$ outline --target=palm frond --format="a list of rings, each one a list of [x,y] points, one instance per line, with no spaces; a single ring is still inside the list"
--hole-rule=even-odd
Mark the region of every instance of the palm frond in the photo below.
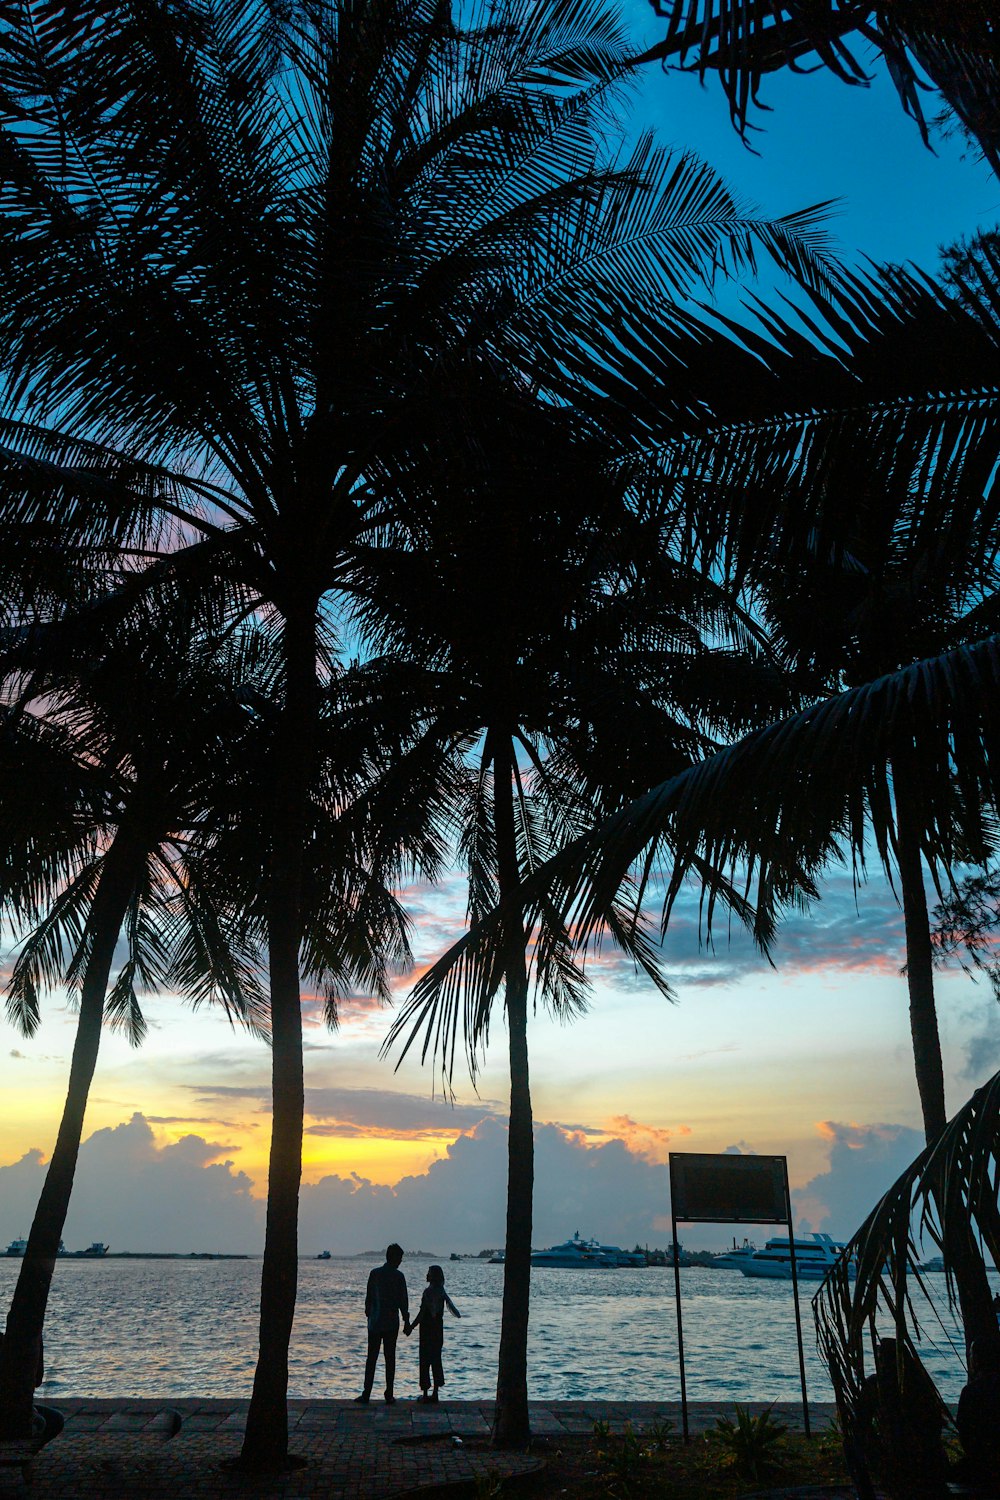
[[[852,1237],[842,1257],[813,1300],[818,1341],[829,1368],[844,1426],[849,1434],[857,1422],[866,1360],[866,1344],[890,1321],[896,1337],[918,1359],[914,1346],[924,1328],[941,1323],[929,1290],[917,1269],[928,1244],[940,1250],[948,1277],[949,1297],[955,1298],[955,1269],[967,1260],[972,1235],[981,1240],[996,1265],[1000,1262],[1000,1215],[997,1210],[996,1186],[1000,1165],[1000,1078],[999,1074],[982,1086],[893,1184]],[[853,1259],[857,1275],[848,1273]]]

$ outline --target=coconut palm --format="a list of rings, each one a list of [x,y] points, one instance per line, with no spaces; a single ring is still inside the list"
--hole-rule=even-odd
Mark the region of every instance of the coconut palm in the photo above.
[[[688,317],[643,322],[624,332],[602,382],[601,400],[622,411],[621,424],[651,441],[674,503],[686,507],[692,549],[756,591],[757,605],[803,690],[818,699],[977,639],[998,625],[997,552],[1000,536],[994,475],[1000,437],[1000,319],[995,246],[986,241],[967,249],[946,285],[897,268],[828,285],[802,319],[762,311],[758,326],[720,328]],[[877,795],[859,779],[850,808],[830,808],[840,823],[850,811],[849,843],[859,870],[866,856],[866,830],[903,899],[914,1060],[927,1139],[939,1133],[947,1116],[934,995],[924,864],[939,884],[960,861],[988,858],[994,834],[975,785],[966,786],[960,764],[924,763],[916,736],[896,739],[889,779]],[[986,1278],[971,1271],[959,1279],[969,1330],[987,1319]],[[731,376],[713,395],[711,371],[724,360]]]
[[[195,852],[211,808],[210,789],[217,776],[231,772],[230,754],[244,741],[242,693],[260,673],[260,653],[247,641],[222,649],[199,631],[190,611],[176,609],[142,621],[128,621],[94,653],[94,641],[50,627],[6,655],[6,665],[27,678],[4,713],[2,735],[2,890],[6,918],[28,934],[20,948],[7,991],[7,1013],[26,1036],[38,1028],[40,992],[64,984],[79,998],[78,1018],[64,1110],[14,1290],[0,1354],[0,1433],[6,1437],[29,1436],[34,1379],[48,1294],[73,1184],[88,1097],[105,1022],[124,1031],[137,1046],[146,1032],[137,990],[178,986],[193,1002],[220,1001],[231,1020],[263,1035],[267,1009],[252,962],[226,918],[227,906],[202,878]],[[119,941],[126,955],[111,983]]]
[[[470,355],[520,371],[550,393],[566,385],[568,366],[625,304],[669,299],[706,265],[746,265],[760,250],[820,277],[815,212],[773,222],[746,215],[707,168],[642,141],[628,160],[609,157],[604,143],[629,46],[618,21],[595,0],[507,0],[475,10],[461,29],[432,0],[315,0],[278,11],[263,0],[61,6],[22,0],[0,38],[0,265],[3,343],[3,516],[57,528],[62,547],[127,547],[133,581],[157,549],[164,569],[239,583],[277,611],[282,645],[281,715],[273,748],[267,916],[274,1100],[258,1363],[243,1452],[246,1464],[281,1464],[287,1452],[287,1355],[295,1298],[303,1104],[300,981],[308,811],[318,775],[319,658],[336,650],[334,596],[353,546],[376,537],[396,494],[384,482],[420,438],[456,363]]]
[[[430,693],[447,702],[458,740],[474,748],[466,779],[460,852],[469,878],[469,920],[475,924],[496,904],[503,913],[491,962],[506,1014],[511,1092],[505,1266],[494,1440],[499,1446],[523,1445],[528,1439],[527,1374],[533,1159],[528,1037],[531,995],[563,1019],[582,1011],[588,990],[569,929],[543,909],[537,927],[525,928],[519,905],[524,878],[598,818],[628,800],[656,768],[679,768],[710,752],[719,720],[763,715],[766,690],[783,686],[761,644],[716,583],[671,563],[658,526],[642,522],[616,454],[596,432],[484,371],[475,382],[468,376],[441,416],[475,432],[475,444],[432,466],[430,482],[410,475],[410,503],[397,535],[383,541],[368,589],[358,580],[359,617],[377,646],[423,666]],[[474,1077],[479,1045],[488,1038],[493,995],[422,985],[393,1024],[387,1047],[421,1045],[451,1085],[456,1046],[462,1038]],[[613,891],[603,914],[608,933],[665,992],[653,948]],[[743,690],[726,703],[737,640]],[[717,891],[743,914],[746,907],[723,881]]]
[[[8,653],[7,662],[29,676],[7,718],[3,752],[3,886],[9,913],[19,926],[34,923],[14,965],[7,1008],[26,1035],[39,1024],[39,992],[63,982],[79,987],[80,1009],[66,1107],[19,1275],[0,1353],[0,1386],[9,1396],[0,1408],[12,1431],[30,1424],[32,1388],[49,1284],[69,1200],[103,1021],[123,1027],[136,1045],[146,1031],[136,987],[175,989],[196,1005],[215,999],[256,1034],[267,1036],[267,1004],[258,973],[267,924],[260,893],[266,889],[271,854],[261,830],[271,787],[270,756],[276,725],[274,642],[258,627],[205,634],[192,610],[160,600],[153,616],[127,622],[110,641],[102,617],[90,622],[90,637],[48,626]],[[359,988],[388,1000],[387,966],[409,963],[405,916],[386,883],[414,870],[432,879],[444,845],[434,821],[453,793],[439,735],[420,729],[417,715],[382,708],[400,702],[399,674],[369,668],[332,676],[321,695],[320,772],[311,809],[302,974],[325,994],[327,1020],[335,1025],[338,998]],[[109,991],[115,949],[123,938],[128,952]]]
[[[655,11],[667,21],[665,38],[644,54],[643,60],[678,58],[681,65],[695,66],[703,77],[708,70],[718,71],[734,122],[743,134],[763,76],[784,66],[798,70],[801,64],[825,66],[847,84],[866,84],[869,80],[858,54],[859,47],[872,46],[881,53],[906,112],[915,120],[926,143],[929,132],[920,96],[927,78],[996,171],[1000,170],[1000,23],[990,0],[887,0],[858,4],[850,0],[719,0],[651,0]]]

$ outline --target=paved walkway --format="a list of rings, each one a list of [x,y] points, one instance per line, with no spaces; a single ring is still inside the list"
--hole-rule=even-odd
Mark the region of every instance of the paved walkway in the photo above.
[[[529,1455],[494,1453],[475,1441],[489,1435],[493,1402],[444,1402],[436,1408],[401,1400],[392,1408],[374,1400],[367,1408],[336,1400],[290,1402],[291,1451],[307,1460],[305,1467],[287,1475],[257,1480],[221,1471],[220,1460],[238,1454],[248,1402],[198,1400],[160,1401],[71,1399],[58,1403],[67,1420],[64,1432],[36,1456],[28,1491],[16,1469],[0,1468],[0,1494],[39,1500],[272,1500],[386,1500],[436,1485],[470,1483],[492,1472],[503,1478],[539,1469],[541,1461]],[[610,1402],[596,1401],[531,1403],[532,1430],[539,1436],[591,1435],[595,1422],[607,1422],[614,1432],[630,1421],[636,1430],[667,1420],[680,1432],[680,1408],[677,1402]],[[690,1406],[691,1431],[705,1430],[722,1414],[732,1414],[732,1403],[698,1403]],[[774,1410],[792,1427],[801,1428],[801,1406],[779,1402]],[[822,1430],[833,1413],[831,1405],[812,1405],[813,1430]],[[182,1417],[181,1431],[171,1438],[173,1411]],[[753,1411],[764,1409],[764,1403],[747,1403]]]

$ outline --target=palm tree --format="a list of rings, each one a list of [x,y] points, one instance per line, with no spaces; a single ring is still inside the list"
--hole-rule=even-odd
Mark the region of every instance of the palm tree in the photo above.
[[[244,742],[242,694],[259,673],[259,652],[246,642],[223,649],[201,633],[190,611],[175,608],[144,620],[129,620],[94,653],[94,636],[69,638],[55,625],[6,656],[9,675],[14,664],[28,680],[4,715],[0,755],[2,762],[2,887],[7,918],[31,929],[17,956],[7,994],[8,1014],[27,1036],[39,1025],[39,992],[65,982],[79,996],[78,1020],[64,1109],[10,1306],[0,1357],[0,1436],[30,1435],[34,1378],[50,1284],[71,1195],[89,1093],[105,1020],[139,1045],[146,1029],[136,990],[179,986],[193,1002],[220,1001],[231,1019],[263,1035],[267,1010],[251,961],[227,930],[226,905],[203,879],[194,852],[205,825],[213,782],[232,771],[230,753]],[[109,989],[119,939],[126,943],[126,957]]]
[[[966,277],[961,299],[905,272],[844,283],[832,301],[820,304],[837,336],[836,346],[817,322],[802,330],[769,315],[766,340],[740,330],[749,352],[732,349],[733,378],[713,414],[708,406],[711,366],[721,358],[720,337],[706,326],[640,327],[603,380],[606,398],[621,404],[629,369],[635,372],[627,420],[633,435],[686,427],[656,456],[672,497],[693,491],[689,548],[755,589],[758,610],[801,690],[818,700],[974,640],[998,623],[996,498],[990,486],[997,455],[995,290],[987,267],[978,278]],[[903,899],[914,1060],[927,1140],[935,1139],[947,1117],[933,983],[931,943],[922,859],[938,883],[962,860],[985,860],[992,846],[991,797],[962,767],[967,741],[959,733],[952,757],[925,756],[918,726],[894,738],[890,761],[876,781],[863,760],[851,792],[803,809],[798,773],[791,778],[779,813],[772,794],[762,799],[756,859],[776,821],[817,845],[819,808],[826,809],[832,851],[843,841],[862,872],[870,834]],[[989,1292],[973,1245],[957,1274],[968,1336],[993,1323]],[[922,358],[916,350],[931,327],[941,336]],[[744,791],[732,782],[741,817],[749,817]],[[692,826],[688,848],[699,842]]]
[[[695,66],[703,78],[707,70],[717,71],[727,97],[733,122],[745,134],[750,107],[755,104],[763,75],[785,66],[797,70],[802,62],[823,65],[846,83],[858,85],[869,81],[857,54],[858,44],[876,47],[883,57],[906,112],[914,119],[927,143],[928,129],[921,101],[922,77],[928,78],[995,171],[1000,171],[1000,22],[990,0],[878,0],[858,4],[851,0],[686,0],[650,0],[657,15],[666,18],[666,36],[638,60],[678,58],[681,65]]]
[[[995,628],[1000,617],[997,570],[1000,527],[992,475],[997,459],[1000,331],[995,246],[988,241],[966,248],[948,286],[897,268],[828,285],[801,320],[762,311],[758,327],[733,328],[740,341],[693,317],[638,324],[619,341],[599,399],[620,411],[619,422],[654,448],[661,475],[690,517],[691,548],[755,591],[758,607],[802,689],[815,700],[973,641]],[[931,1141],[948,1118],[933,987],[932,952],[922,861],[938,883],[962,860],[985,861],[994,838],[975,787],[966,787],[960,766],[924,761],[917,736],[896,739],[889,781],[876,792],[859,779],[851,805],[849,842],[863,867],[866,826],[891,879],[898,877],[904,910],[912,1040],[925,1132]],[[988,1301],[985,1277],[973,1271],[959,1277],[968,1329],[986,1322]],[[713,400],[710,371],[725,359],[730,378]],[[626,415],[622,391],[633,391]]]
[[[566,388],[595,328],[613,324],[621,307],[667,299],[706,263],[747,264],[757,249],[822,276],[815,211],[774,222],[746,216],[703,165],[641,143],[629,160],[608,159],[603,142],[629,49],[619,22],[595,0],[503,0],[476,13],[462,30],[434,0],[310,0],[280,13],[267,3],[92,4],[67,10],[22,0],[3,35],[0,95],[0,275],[3,279],[3,518],[56,528],[61,547],[127,548],[133,587],[158,551],[161,570],[239,584],[277,612],[283,660],[266,835],[270,850],[266,921],[272,1032],[273,1113],[258,1363],[242,1456],[248,1465],[280,1465],[287,1455],[287,1354],[294,1310],[303,1101],[300,996],[309,810],[318,776],[319,659],[336,653],[334,597],[353,547],[376,538],[397,496],[384,481],[415,446],[457,363],[471,355],[520,372],[550,394]]]
[[[66,1105],[19,1276],[0,1353],[0,1388],[9,1396],[0,1409],[14,1436],[30,1425],[32,1391],[47,1296],[69,1200],[103,1020],[123,1027],[136,1045],[146,1032],[136,987],[176,989],[196,1005],[218,999],[230,1016],[267,1038],[267,1005],[257,970],[266,927],[265,891],[271,855],[260,831],[271,792],[269,757],[278,715],[273,699],[276,662],[271,634],[249,625],[206,632],[188,605],[176,599],[148,614],[128,620],[110,641],[99,611],[86,634],[48,626],[6,657],[28,680],[9,713],[3,745],[3,876],[8,908],[20,926],[34,924],[14,966],[7,1008],[26,1035],[38,1027],[40,991],[64,981],[79,985],[80,1010]],[[382,702],[399,703],[399,675],[368,668],[335,675],[322,694],[320,720],[321,773],[310,813],[303,974],[326,995],[327,1021],[336,1025],[338,996],[359,987],[388,1000],[387,966],[410,963],[405,916],[386,884],[415,870],[432,879],[444,845],[434,825],[452,790],[438,735],[411,711],[393,721]],[[115,950],[123,936],[128,956],[108,992]]]
[[[432,1051],[450,1088],[457,1040],[462,1032],[474,1077],[478,1045],[488,1034],[492,997],[502,984],[507,1024],[510,1082],[506,1247],[494,1443],[520,1447],[528,1441],[527,1371],[533,1168],[528,1026],[532,992],[556,1015],[570,1018],[586,1006],[586,976],[573,959],[573,934],[548,911],[526,929],[519,906],[527,874],[640,787],[653,746],[658,767],[683,767],[715,746],[708,727],[731,684],[727,635],[740,636],[744,624],[714,582],[670,565],[658,528],[642,521],[614,450],[594,431],[485,373],[467,378],[441,415],[476,433],[466,452],[432,464],[429,481],[410,475],[410,505],[396,536],[379,550],[361,617],[377,647],[422,665],[430,694],[447,704],[457,743],[471,747],[459,846],[469,880],[469,920],[475,925],[495,905],[502,914],[491,961],[496,984],[489,993],[422,987],[393,1024],[387,1047],[400,1040],[403,1054],[421,1037],[424,1057]],[[669,995],[644,932],[613,892],[603,913],[611,937]],[[762,713],[755,693],[750,641],[741,656],[744,713]],[[737,710],[727,705],[730,731]]]

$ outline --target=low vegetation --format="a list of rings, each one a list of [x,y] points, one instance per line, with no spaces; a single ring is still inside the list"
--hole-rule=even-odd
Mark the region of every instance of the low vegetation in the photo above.
[[[469,1493],[470,1497],[521,1497],[525,1500],[553,1500],[564,1495],[575,1500],[741,1500],[766,1490],[768,1484],[834,1486],[848,1482],[839,1433],[833,1426],[807,1440],[802,1434],[788,1432],[767,1413],[754,1417],[738,1411],[736,1422],[725,1418],[713,1429],[685,1443],[669,1424],[627,1425],[622,1433],[612,1433],[607,1423],[596,1423],[593,1436],[539,1439],[532,1443],[532,1453],[544,1458],[546,1467],[536,1474],[503,1481],[495,1471],[488,1472]],[[747,1468],[756,1462],[760,1478],[755,1481]]]

